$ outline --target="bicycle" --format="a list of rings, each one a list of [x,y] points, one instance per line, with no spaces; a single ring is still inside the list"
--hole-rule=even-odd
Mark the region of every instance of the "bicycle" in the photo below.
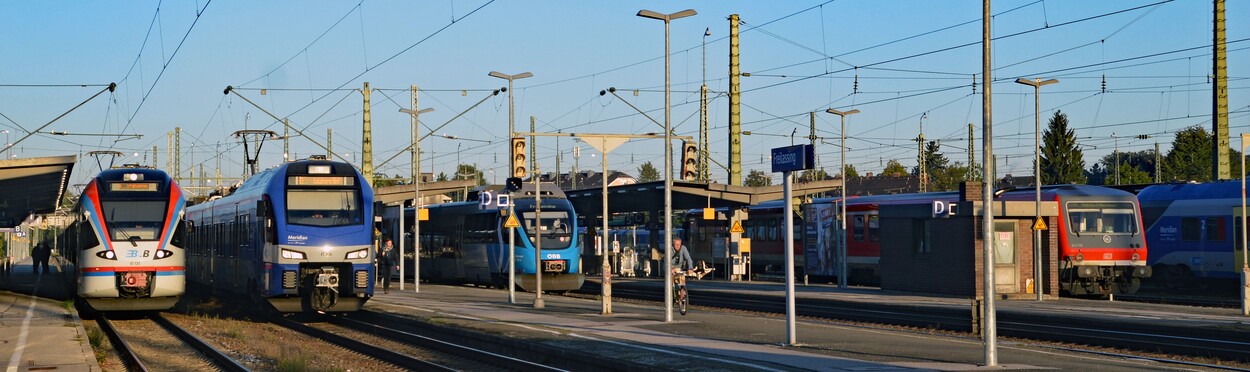
[[[681,315],[686,315],[688,311],[689,296],[685,284],[683,277],[692,277],[699,279],[713,271],[713,268],[701,266],[692,270],[676,273],[673,276],[673,299],[675,307],[677,307]]]

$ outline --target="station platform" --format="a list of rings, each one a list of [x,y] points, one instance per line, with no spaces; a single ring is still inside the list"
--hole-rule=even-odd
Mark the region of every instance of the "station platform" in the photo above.
[[[1067,316],[1087,318],[1091,321],[1141,322],[1144,326],[1165,324],[1191,328],[1204,328],[1245,331],[1250,337],[1250,318],[1242,317],[1240,308],[1230,308],[1175,305],[1129,301],[1118,301],[1113,297],[1102,300],[1047,296],[1044,301],[1037,301],[1034,294],[1001,295],[994,303],[999,314],[1010,313],[1026,316]],[[972,312],[971,299],[961,297],[884,291],[870,287],[856,287],[840,288],[835,285],[795,283],[795,292],[798,299],[833,300],[845,303],[886,304],[908,307],[930,307]],[[785,282],[763,281],[691,280],[688,285],[692,293],[711,292],[776,298],[783,302],[785,295]],[[647,278],[614,278],[611,283],[618,288],[663,290],[663,279]],[[588,284],[598,286],[599,280],[587,280]]]
[[[664,307],[616,299],[612,315],[601,315],[601,303],[597,300],[544,295],[545,308],[533,309],[534,294],[517,292],[517,304],[510,304],[505,290],[423,283],[416,294],[410,282],[403,292],[392,288],[389,294],[377,295],[366,305],[366,309],[391,313],[462,330],[523,340],[540,348],[556,348],[589,353],[604,366],[616,370],[769,370],[868,371],[912,370],[1080,370],[1123,371],[1203,369],[1164,364],[1147,360],[1074,352],[1037,345],[998,340],[998,367],[984,367],[984,345],[979,339],[922,331],[873,328],[827,322],[799,320],[797,324],[797,345],[783,345],[787,340],[785,317],[693,308],[685,317],[674,311],[672,322],[664,322]],[[722,283],[728,286],[765,291],[779,283]],[[805,294],[836,293],[842,290],[809,287]],[[927,301],[927,297],[915,296],[915,301]],[[713,282],[695,282],[696,287]]]
[[[6,270],[0,271],[0,364],[5,365],[5,372],[36,371],[100,371],[85,330],[71,301],[72,296],[67,289],[64,275],[55,264],[50,265],[51,273],[35,275],[31,260],[27,259],[16,262]]]

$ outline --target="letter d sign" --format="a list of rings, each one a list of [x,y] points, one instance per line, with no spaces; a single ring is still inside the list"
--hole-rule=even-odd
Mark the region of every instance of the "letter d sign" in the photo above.
[[[939,201],[933,201],[932,217],[937,218],[949,217],[949,212],[948,205],[946,202],[938,200]]]

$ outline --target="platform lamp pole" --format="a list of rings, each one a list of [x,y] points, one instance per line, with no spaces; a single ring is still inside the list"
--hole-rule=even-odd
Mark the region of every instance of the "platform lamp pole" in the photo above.
[[[1250,316],[1250,263],[1247,262],[1247,256],[1250,256],[1247,251],[1247,230],[1246,209],[1247,205],[1246,198],[1246,180],[1245,159],[1248,139],[1250,139],[1250,134],[1243,133],[1241,136],[1241,167],[1242,171],[1241,184],[1241,208],[1242,250],[1243,266],[1240,277],[1242,286],[1240,291],[1241,299],[1241,305],[1243,316]]]
[[[436,109],[428,108],[415,111],[417,106],[417,90],[415,85],[411,86],[412,104],[412,109],[399,109],[400,112],[410,114],[411,118],[412,164],[412,173],[414,189],[414,215],[413,220],[414,228],[413,232],[414,240],[413,244],[414,256],[414,292],[419,292],[420,272],[420,256],[419,229],[421,205],[420,198],[420,168],[419,129],[419,114],[431,112]],[[404,214],[402,202],[400,208],[401,221],[400,252],[400,290],[404,290],[404,240],[402,235],[403,223],[402,219]]]
[[[838,259],[840,268],[838,274],[838,286],[841,288],[847,288],[848,275],[847,274],[848,267],[847,260],[848,235],[846,232],[846,221],[847,217],[846,202],[847,169],[845,163],[845,116],[861,113],[858,109],[846,111],[841,111],[830,108],[825,112],[840,116],[841,126],[841,176],[842,180],[841,191],[841,206],[840,210],[841,230],[842,234],[840,248],[838,252]]]
[[[1040,87],[1046,85],[1054,84],[1060,82],[1056,79],[1049,79],[1044,81],[1039,78],[1032,80],[1023,78],[1019,78],[1015,81],[1020,84],[1031,86],[1035,88],[1035,160],[1034,164],[1035,172],[1035,192],[1036,196],[1035,207],[1035,226],[1040,219],[1040,186],[1041,182],[1040,167]],[[1042,284],[1041,251],[1041,230],[1033,229],[1034,241],[1034,289],[1037,301],[1043,301]]]
[[[672,243],[672,215],[671,194],[672,182],[671,119],[670,88],[670,22],[673,20],[696,15],[696,10],[689,9],[666,15],[648,10],[640,10],[636,16],[664,21],[665,28],[665,133],[665,186],[664,190],[665,252],[665,322],[672,322],[672,270],[671,265]]]

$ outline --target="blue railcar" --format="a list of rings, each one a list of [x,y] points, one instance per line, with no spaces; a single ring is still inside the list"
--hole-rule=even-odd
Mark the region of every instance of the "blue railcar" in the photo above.
[[[504,227],[508,217],[497,208],[482,209],[477,201],[448,203],[427,206],[428,220],[420,222],[420,275],[423,280],[486,285],[506,288],[509,273],[508,258],[509,228]],[[576,213],[562,191],[553,185],[541,186],[541,213],[537,213],[535,191],[533,184],[525,184],[512,201],[519,226],[516,230],[514,257],[517,285],[528,291],[535,291],[536,252],[541,234],[542,291],[569,291],[579,289],[586,278],[581,270],[581,247]],[[412,224],[413,208],[407,208],[405,218],[406,224]],[[407,225],[404,231],[412,231],[412,225]]]
[[[79,298],[98,311],[166,310],[172,307],[185,292],[185,239],[184,216],[185,200],[181,189],[164,171],[129,165],[124,167],[102,171],[90,180],[70,214],[72,221],[59,238],[64,244],[62,270],[70,274],[71,286]]]
[[[1196,184],[1192,183],[1163,184],[1146,187],[1138,194],[1147,228],[1146,236],[1152,251],[1148,261],[1162,281],[1170,287],[1184,286],[1193,279],[1237,279],[1242,267],[1241,228],[1241,216],[1234,216],[1235,208],[1241,207],[1241,181],[1237,180]]]
[[[373,191],[358,171],[350,164],[319,159],[286,163],[255,175],[229,194],[188,208],[191,244],[188,259],[191,282],[217,290],[268,301],[277,311],[290,312],[304,311],[339,312],[359,310],[373,294]]]

